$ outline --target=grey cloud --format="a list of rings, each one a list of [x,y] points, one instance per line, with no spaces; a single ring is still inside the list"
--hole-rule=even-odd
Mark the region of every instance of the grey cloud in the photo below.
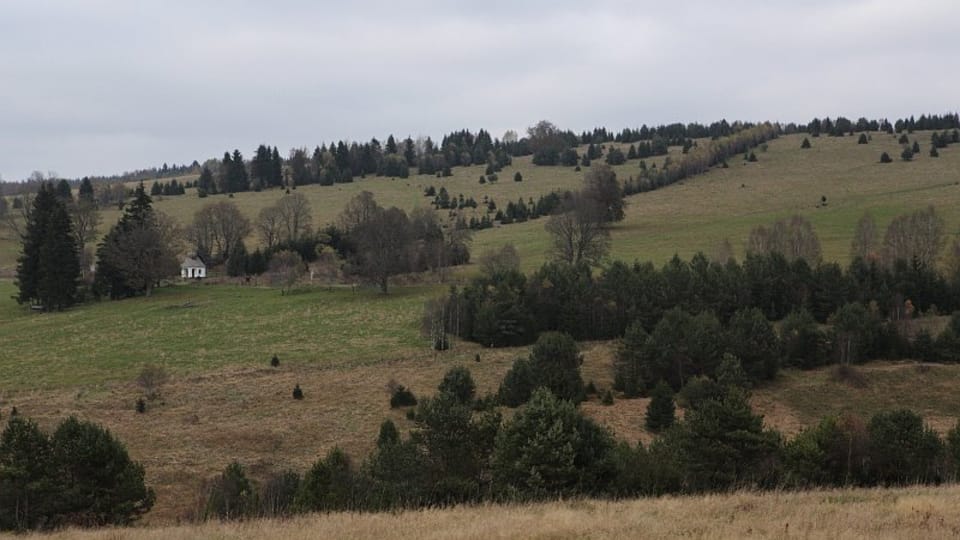
[[[7,180],[25,178],[32,169],[57,171],[64,175],[107,174],[169,162],[190,162],[237,148],[248,155],[258,143],[276,144],[283,150],[341,139],[364,140],[389,134],[439,136],[453,129],[521,130],[543,117],[576,131],[602,125],[615,128],[665,122],[728,119],[804,121],[816,115],[891,116],[957,110],[956,25],[960,7],[954,0],[765,2],[757,0],[666,2],[605,1],[449,2],[422,0],[337,3],[301,1],[265,2],[166,1],[160,2],[13,0],[0,4],[0,173]]]

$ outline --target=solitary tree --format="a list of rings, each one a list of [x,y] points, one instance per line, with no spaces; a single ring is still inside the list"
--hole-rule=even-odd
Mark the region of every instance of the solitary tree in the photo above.
[[[152,208],[152,202],[141,184],[136,190],[134,200],[128,204],[122,217],[106,236],[98,248],[97,257],[96,287],[100,293],[116,299],[142,293],[148,296],[160,280],[175,274],[180,269],[176,258],[180,236],[178,228],[171,218]]]
[[[551,239],[552,253],[556,259],[575,264],[582,262],[596,265],[609,251],[609,234],[604,223],[604,216],[599,213],[596,203],[582,195],[575,193],[562,211],[550,217],[545,227]]]
[[[60,310],[73,304],[75,300],[78,278],[80,274],[80,261],[73,232],[73,225],[68,213],[65,200],[58,197],[51,183],[42,183],[34,200],[26,222],[25,233],[21,239],[22,248],[17,267],[18,303],[37,303],[45,310]]]

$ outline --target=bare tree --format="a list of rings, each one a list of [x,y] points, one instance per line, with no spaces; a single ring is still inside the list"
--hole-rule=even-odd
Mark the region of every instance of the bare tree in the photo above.
[[[735,259],[735,256],[731,242],[728,238],[724,238],[716,247],[712,257],[712,261],[721,264],[727,264],[731,259]]]
[[[487,249],[479,256],[479,264],[481,272],[488,276],[493,276],[500,273],[514,271],[518,271],[520,267],[520,258],[515,246],[511,243],[503,245],[499,250]]]
[[[584,176],[584,184],[583,195],[597,205],[603,220],[607,222],[620,221],[624,219],[624,213],[625,203],[622,189],[612,168],[605,164],[595,164]]]
[[[362,277],[378,285],[383,293],[388,293],[388,281],[391,276],[405,272],[409,269],[410,251],[412,237],[409,220],[405,212],[395,207],[376,212],[360,226],[356,227],[352,233],[357,243],[357,253],[351,265],[352,270]]]
[[[282,226],[280,213],[277,207],[273,206],[269,206],[262,209],[259,214],[256,226],[261,242],[268,251],[281,242],[282,235]]]
[[[92,242],[96,239],[101,217],[96,202],[91,199],[79,198],[70,202],[68,207],[73,224],[73,231],[80,258],[81,277],[86,277],[93,262],[93,255]]]
[[[368,191],[363,191],[352,198],[345,206],[338,219],[338,223],[344,232],[348,233],[367,222],[377,213],[383,209],[376,202],[372,193]]]
[[[879,233],[873,216],[867,211],[859,220],[855,229],[853,238],[851,242],[851,259],[860,258],[865,260],[878,258],[879,252]]]
[[[223,200],[208,204],[195,213],[193,222],[188,231],[188,238],[194,245],[198,254],[215,262],[223,261],[229,258],[231,254],[231,250],[251,232],[250,221],[241,212],[234,202],[227,200]]]
[[[821,247],[819,239],[814,230],[811,222],[802,216],[794,215],[788,220],[780,220],[774,223],[770,228],[760,225],[751,230],[747,245],[747,253],[780,253],[787,259],[791,261],[802,258],[812,265],[819,263],[821,259]]]
[[[284,250],[276,253],[271,257],[269,267],[269,272],[272,284],[280,285],[282,295],[290,289],[304,273],[305,268],[301,257],[296,251]]]
[[[916,211],[911,214],[898,216],[889,224],[884,237],[884,256],[887,263],[891,264],[897,260],[916,261],[931,268],[935,266],[945,243],[944,231],[945,227],[943,220],[937,214],[932,205],[926,209]]]
[[[276,206],[278,211],[281,226],[282,240],[288,242],[293,242],[312,233],[312,212],[308,199],[301,193],[295,193],[288,195],[284,195]]]
[[[604,221],[595,204],[580,194],[575,194],[567,205],[565,210],[550,217],[545,227],[551,238],[552,252],[555,258],[575,264],[581,262],[596,264],[608,253],[610,245],[609,233],[604,225]]]

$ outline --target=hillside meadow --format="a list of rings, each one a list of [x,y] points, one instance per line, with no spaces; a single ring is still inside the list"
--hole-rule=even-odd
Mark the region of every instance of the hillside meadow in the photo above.
[[[667,261],[675,252],[686,258],[701,250],[710,255],[724,239],[729,239],[739,257],[751,228],[798,212],[812,220],[823,245],[824,259],[846,263],[854,225],[868,209],[883,228],[895,215],[934,205],[946,221],[949,233],[960,229],[960,144],[941,149],[939,158],[928,157],[930,132],[916,132],[909,136],[921,144],[921,152],[910,162],[901,161],[897,136],[874,132],[868,145],[857,144],[857,136],[811,138],[812,148],[800,149],[803,134],[781,136],[755,151],[759,161],[749,164],[738,156],[728,160],[729,168],[719,168],[659,190],[629,197],[625,220],[613,226],[611,258]],[[395,205],[408,211],[429,205],[431,199],[422,195],[427,186],[446,187],[452,197],[492,198],[501,209],[510,201],[534,199],[553,191],[579,188],[589,167],[578,173],[571,167],[534,167],[529,156],[517,158],[499,174],[499,182],[479,184],[483,166],[455,167],[450,178],[412,175],[408,179],[368,177],[351,183],[328,186],[309,185],[296,189],[310,200],[316,228],[334,221],[348,200],[364,189],[373,192],[381,205]],[[541,219],[479,231],[474,238],[474,253],[509,242],[516,244],[527,270],[538,267],[547,256],[549,241]],[[227,198],[223,194],[200,199],[191,188],[185,196],[157,197],[156,206],[185,226],[203,205]],[[274,203],[283,193],[277,190],[237,193],[231,200],[253,221],[261,209]],[[8,237],[0,242],[0,274],[12,274],[18,248]],[[621,181],[640,175],[638,159],[613,168]],[[119,210],[104,209],[101,234],[120,217]],[[671,147],[669,156],[673,161],[683,158],[680,147]],[[881,164],[878,158],[885,151],[895,158],[893,163]],[[665,156],[646,160],[647,164],[662,167]],[[259,242],[254,233],[247,241],[253,247]],[[523,182],[513,182],[515,172],[521,172]],[[469,219],[476,211],[465,209],[462,214]]]
[[[737,539],[752,538],[786,538],[864,540],[871,539],[924,540],[955,538],[960,534],[960,515],[955,511],[960,502],[960,486],[888,489],[822,490],[799,492],[741,493],[617,501],[575,500],[535,504],[465,506],[447,509],[429,509],[377,514],[337,513],[313,515],[284,520],[259,520],[143,528],[64,531],[48,535],[34,534],[17,537],[29,539],[131,540],[234,539],[348,538],[361,539],[401,538],[443,539],[546,539],[579,538],[616,539],[659,538]]]
[[[165,524],[195,513],[200,484],[236,458],[257,478],[287,467],[302,471],[336,444],[360,461],[372,447],[380,421],[390,417],[404,430],[412,425],[401,410],[389,410],[386,386],[392,379],[411,388],[418,396],[432,394],[446,369],[459,364],[471,368],[481,394],[494,391],[515,357],[528,354],[525,348],[492,350],[457,341],[450,351],[435,354],[419,331],[423,303],[448,288],[426,275],[415,285],[393,287],[386,297],[366,287],[304,285],[288,296],[262,284],[185,284],[162,288],[149,298],[85,304],[62,313],[34,314],[10,301],[15,289],[11,280],[0,280],[0,410],[5,416],[13,405],[48,428],[71,413],[103,424],[119,436],[146,467],[148,482],[157,489],[158,502],[146,521]],[[916,133],[923,150],[913,162],[878,163],[880,151],[900,155],[895,137],[875,133],[869,145],[856,145],[856,137],[812,138],[812,149],[800,150],[801,136],[784,136],[757,150],[758,162],[729,159],[729,165],[663,189],[628,197],[627,218],[612,229],[612,258],[664,262],[675,253],[686,258],[701,249],[709,253],[727,237],[740,256],[750,228],[799,212],[812,220],[823,245],[824,259],[845,262],[855,222],[869,209],[883,226],[897,214],[934,204],[953,234],[960,225],[960,145],[942,150],[939,158],[926,157],[929,134]],[[960,410],[953,391],[960,383],[960,367],[885,361],[861,367],[865,386],[853,388],[834,380],[829,370],[783,373],[775,382],[754,391],[753,403],[769,425],[791,435],[825,415],[848,411],[866,416],[893,406],[913,408],[942,433],[952,427]],[[309,186],[298,189],[312,201],[315,226],[333,220],[347,200],[361,190],[372,190],[381,204],[411,208],[429,203],[422,190],[429,185],[446,186],[451,195],[494,198],[498,204],[580,186],[583,176],[569,168],[531,166],[528,158],[517,158],[495,184],[479,185],[480,167],[454,169],[454,178],[365,179],[331,187]],[[543,263],[549,246],[543,219],[481,231],[474,236],[473,254],[511,242],[518,246],[525,271]],[[593,398],[583,409],[632,444],[652,438],[642,427],[647,399],[619,400],[607,408]],[[602,389],[610,387],[615,343],[584,343],[584,377]],[[143,416],[134,411],[137,375],[147,363],[162,366],[172,377]],[[185,223],[201,205],[224,198],[187,196],[158,199],[157,206]],[[250,218],[281,195],[278,191],[236,194],[233,199]],[[0,241],[0,267],[11,269],[17,245]],[[617,168],[620,179],[639,171],[637,159]],[[301,384],[307,398],[298,403],[289,396],[294,385]],[[105,212],[103,230],[119,216],[114,210]],[[460,280],[476,271],[472,264],[455,273]],[[519,521],[504,530],[505,538],[524,528]],[[632,529],[610,531],[609,537],[630,536]],[[273,353],[282,361],[277,369],[267,365]],[[215,536],[220,533],[204,529],[194,534]],[[518,169],[525,181],[511,180]],[[233,529],[224,534],[255,534]],[[717,537],[738,536],[733,529]]]

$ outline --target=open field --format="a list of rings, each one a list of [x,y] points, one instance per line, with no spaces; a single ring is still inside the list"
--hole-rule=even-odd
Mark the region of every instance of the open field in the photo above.
[[[315,538],[532,539],[585,538],[623,539],[663,538],[741,539],[745,538],[868,539],[928,540],[960,536],[960,515],[955,511],[960,502],[960,486],[889,489],[826,490],[803,492],[740,493],[618,501],[577,500],[537,504],[465,506],[448,509],[429,509],[388,514],[338,513],[306,516],[287,520],[265,520],[151,528],[110,529],[94,531],[69,530],[49,535],[36,534],[19,537],[32,539],[131,540],[217,538],[264,539]]]

